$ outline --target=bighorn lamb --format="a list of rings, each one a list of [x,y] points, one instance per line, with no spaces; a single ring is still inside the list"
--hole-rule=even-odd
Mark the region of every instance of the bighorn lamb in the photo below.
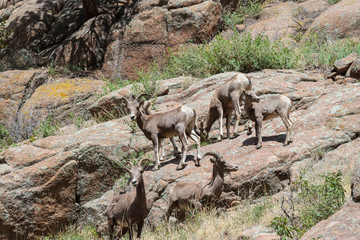
[[[230,138],[230,123],[233,110],[235,110],[236,119],[234,129],[234,135],[236,134],[239,122],[241,115],[240,104],[242,100],[242,96],[245,90],[250,90],[252,86],[251,81],[245,75],[241,73],[237,73],[220,86],[214,93],[210,101],[209,109],[206,115],[204,120],[200,121],[199,127],[202,135],[205,131],[207,139],[210,130],[215,121],[219,119],[219,134],[218,141],[223,137],[223,117],[226,117],[227,138]]]
[[[167,213],[166,215],[168,220],[172,212],[176,207],[182,211],[187,210],[190,208],[194,208],[200,210],[204,204],[207,204],[213,202],[219,198],[221,194],[224,181],[224,173],[238,170],[238,166],[229,162],[225,161],[222,157],[218,152],[206,152],[203,157],[210,155],[216,157],[210,159],[213,165],[212,178],[210,182],[204,180],[195,182],[191,181],[187,181],[179,182],[172,188],[169,195],[169,199]]]
[[[262,147],[262,132],[261,134],[262,126],[262,121],[271,119],[280,116],[285,125],[287,129],[286,138],[284,144],[284,146],[288,145],[291,140],[291,136],[292,122],[289,117],[290,112],[292,107],[292,103],[290,99],[283,95],[272,96],[266,99],[260,101],[259,97],[255,93],[255,92],[250,90],[245,92],[244,96],[245,98],[245,104],[244,108],[250,120],[255,122],[255,127],[257,140],[257,144],[256,148],[258,149]]]
[[[136,121],[139,127],[144,133],[147,138],[152,141],[155,155],[155,165],[153,169],[156,170],[160,167],[159,155],[159,151],[162,152],[161,146],[163,145],[162,141],[166,138],[171,138],[178,135],[182,145],[182,157],[180,162],[176,169],[179,170],[185,168],[185,161],[188,148],[188,144],[187,135],[197,143],[197,150],[196,163],[197,167],[201,158],[200,149],[200,137],[195,132],[196,114],[194,110],[188,107],[184,106],[179,107],[168,111],[156,113],[149,115],[145,115],[143,104],[144,104],[144,100],[139,101],[142,95],[141,95],[131,101],[126,98],[122,98],[125,102],[130,112],[131,119]]]
[[[124,194],[114,193],[113,197],[110,202],[105,212],[108,220],[108,224],[110,239],[116,238],[117,239],[121,238],[129,229],[129,240],[133,239],[133,231],[132,226],[137,223],[138,224],[137,237],[140,238],[142,228],[144,224],[144,220],[148,214],[147,202],[144,183],[142,174],[147,169],[147,163],[143,168],[141,165],[142,162],[148,159],[144,159],[139,162],[137,166],[133,166],[132,163],[130,170],[125,168],[129,172],[131,176],[131,183],[137,189]],[[122,228],[115,234],[115,228],[117,224]]]
[[[144,112],[146,115],[150,115],[154,113],[151,110],[151,104],[149,101],[145,101],[143,105]],[[159,155],[160,161],[162,161],[164,157],[164,139],[162,139],[160,140],[159,149]],[[169,138],[173,146],[174,150],[174,156],[178,157],[179,155],[180,157],[180,153],[176,144],[175,141],[174,137],[171,137]],[[137,99],[141,99],[142,95],[143,96],[148,94],[142,94],[138,96]],[[135,99],[135,97],[132,98]]]

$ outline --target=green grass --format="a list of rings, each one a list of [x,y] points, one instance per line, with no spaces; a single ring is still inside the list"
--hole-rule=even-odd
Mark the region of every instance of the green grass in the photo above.
[[[360,54],[360,43],[355,41],[351,39],[345,39],[334,41],[327,39],[324,34],[315,32],[305,37],[296,50],[301,55],[300,64],[302,66],[311,66],[319,68],[325,68],[333,65],[336,60],[341,59],[345,57],[353,52]]]
[[[234,11],[229,11],[225,10],[223,14],[223,21],[225,26],[229,28],[232,28],[236,26],[234,25],[242,24],[244,20],[245,17],[250,18],[255,18],[259,15],[263,8],[262,4],[260,0],[250,0],[248,1],[240,1],[239,0],[237,9]]]
[[[54,119],[53,115],[54,114],[50,113],[49,114],[45,116],[39,125],[34,129],[33,134],[35,137],[40,138],[45,138],[49,136],[53,136],[58,131],[60,127],[60,123]]]

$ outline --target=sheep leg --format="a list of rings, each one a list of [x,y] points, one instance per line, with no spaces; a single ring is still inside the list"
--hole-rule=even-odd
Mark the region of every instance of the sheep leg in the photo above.
[[[176,170],[180,170],[184,168],[185,166],[185,161],[188,149],[188,141],[184,130],[186,130],[182,128],[177,130],[178,135],[182,144],[182,157],[180,162],[176,169]]]
[[[176,144],[175,141],[174,137],[171,137],[170,140],[173,146],[174,152],[174,156],[178,157],[179,155],[180,157],[180,153]]]
[[[132,223],[129,219],[128,223],[129,233],[129,240],[132,240],[133,238],[133,234]]]
[[[137,237],[138,238],[142,237],[141,236],[142,229],[144,224],[144,221],[140,221],[138,224]]]
[[[217,139],[217,140],[221,140],[223,136],[223,110],[221,105],[217,107],[217,109],[219,116],[219,120],[218,118],[219,124],[219,135]]]
[[[164,139],[159,139],[159,150],[158,148],[159,155],[159,159],[161,162],[164,158]]]
[[[123,229],[122,227],[116,235],[116,240],[118,240],[119,239],[127,233],[128,229],[129,228],[125,227]]]
[[[114,218],[108,218],[108,228],[110,240],[112,240],[114,235],[114,231],[115,223]]]
[[[194,130],[192,130],[190,134],[190,138],[196,142],[197,146],[197,154],[196,161],[195,165],[198,166],[200,166],[200,160],[202,157],[200,151],[200,137],[196,134]]]
[[[152,139],[154,152],[155,158],[155,165],[153,169],[154,170],[158,170],[160,166],[159,155],[158,151],[159,147],[159,140],[157,135],[155,134],[154,133],[151,137]]]
[[[231,111],[227,114],[226,119],[226,124],[227,134],[227,138],[230,139],[230,127],[231,119],[232,111]]]
[[[240,101],[240,96],[238,92],[232,92],[230,95],[231,101],[232,101],[235,112],[236,119],[234,127],[234,136],[236,136],[238,132],[238,127],[241,116]]]
[[[287,115],[281,114],[279,114],[281,118],[287,129],[285,142],[284,142],[283,146],[285,146],[289,144],[291,137],[291,129],[292,125],[289,120],[286,116]]]
[[[262,118],[257,118],[255,124],[256,134],[257,140],[257,144],[256,149],[260,149],[262,146],[262,132],[261,134],[262,128]]]
[[[166,216],[166,220],[169,221],[169,219],[172,213],[176,206],[175,205],[173,202],[170,202],[167,210]]]
[[[252,125],[252,121],[250,120],[248,120],[246,124],[247,124],[248,129],[247,130],[247,135],[251,135],[252,133],[252,127],[253,129]]]

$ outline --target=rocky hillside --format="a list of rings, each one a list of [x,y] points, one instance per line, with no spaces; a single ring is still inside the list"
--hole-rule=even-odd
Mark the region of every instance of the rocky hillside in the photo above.
[[[3,151],[0,160],[1,208],[3,213],[0,217],[1,239],[13,239],[16,235],[31,238],[49,232],[66,223],[77,221],[81,223],[94,223],[100,231],[104,231],[106,223],[103,213],[110,199],[115,180],[123,174],[117,161],[133,152],[151,152],[151,144],[140,131],[133,132],[127,123],[129,117],[123,117],[76,131],[67,132],[31,142],[27,141]],[[263,131],[264,140],[263,147],[259,150],[255,149],[255,136],[247,136],[245,132],[230,140],[223,140],[203,147],[202,152],[217,150],[228,160],[239,165],[239,170],[226,177],[225,193],[220,197],[223,204],[230,206],[233,201],[238,201],[250,195],[259,196],[265,193],[277,193],[298,178],[301,170],[313,166],[320,173],[341,169],[345,172],[349,172],[355,167],[359,157],[360,83],[337,84],[316,72],[299,72],[292,70],[266,70],[249,74],[253,82],[255,91],[263,97],[274,94],[284,94],[291,98],[295,107],[290,116],[294,123],[294,142],[286,147],[281,146],[285,136],[285,127],[279,118],[265,123]],[[176,181],[184,179],[196,179],[209,178],[211,166],[207,159],[201,160],[201,167],[195,167],[193,160],[193,151],[188,155],[186,169],[179,171],[174,170],[179,159],[171,157],[170,148],[167,147],[168,158],[157,172],[145,171],[146,190],[151,204],[149,220],[152,224],[163,216],[169,191]],[[192,84],[186,89],[182,88],[184,81],[188,82],[189,78],[180,78],[161,81],[160,85],[170,88],[170,94],[157,98],[155,106],[160,110],[179,103],[185,104],[195,109],[200,117],[204,115],[214,89],[235,73],[228,72],[203,79],[191,79]],[[101,98],[97,103],[119,99],[130,92],[126,87]],[[59,109],[67,109],[60,103],[74,92],[72,88],[64,89],[59,94],[57,101]],[[2,73],[7,76],[27,76],[35,73],[15,71]],[[314,158],[315,149],[320,149],[325,153],[321,159]],[[81,86],[82,81],[94,82],[95,80],[79,80],[76,86]],[[76,79],[68,79],[63,81],[72,83]],[[86,93],[77,90],[78,97]],[[35,91],[31,97],[39,95],[46,98]],[[99,88],[100,84],[93,84]],[[84,87],[79,88],[85,91]]]
[[[6,20],[4,30],[8,36],[2,40],[7,47],[1,51],[0,56],[2,68],[9,68],[22,69],[32,67],[53,65],[78,67],[92,69],[101,69],[104,76],[112,78],[118,77],[129,78],[135,78],[135,69],[146,68],[155,61],[160,65],[164,63],[165,57],[169,52],[178,49],[183,43],[197,43],[211,39],[216,33],[223,29],[222,12],[226,9],[234,9],[238,1],[230,0],[217,1],[205,0],[170,0],[158,1],[148,0],[123,2],[119,1],[102,1],[95,13],[89,11],[87,4],[96,0],[51,0],[39,1],[9,0],[0,2],[0,19]],[[265,6],[257,20],[245,17],[244,25],[238,27],[239,31],[251,32],[255,35],[260,33],[266,35],[271,39],[277,39],[315,31],[319,31],[328,38],[333,39],[347,37],[357,37],[359,33],[359,1],[353,0],[344,0],[332,6],[325,0],[310,0],[297,3],[292,1],[284,2],[273,1]]]
[[[104,78],[135,78],[135,69],[151,65],[154,60],[159,64],[163,64],[169,51],[177,50],[184,44],[195,44],[209,40],[219,31],[225,38],[234,35],[234,31],[266,35],[273,40],[280,38],[295,41],[297,34],[306,36],[318,31],[330,42],[339,37],[350,37],[354,39],[359,36],[360,0],[343,0],[333,5],[324,0],[268,2],[256,17],[245,16],[243,25],[236,25],[236,30],[225,28],[222,16],[224,9],[236,9],[237,1],[186,0],[98,1],[97,8],[89,8],[91,0],[10,0],[0,2],[0,19],[6,20],[0,27],[0,142],[9,141],[0,153],[0,239],[33,239],[54,232],[71,223],[95,225],[99,233],[106,233],[107,227],[104,212],[114,191],[121,191],[124,175],[122,166],[125,162],[146,156],[152,158],[152,144],[132,122],[120,104],[122,97],[133,95],[135,87],[130,84],[114,91]],[[216,141],[219,125],[215,124],[211,133],[211,140],[203,143],[202,152],[218,150],[228,161],[239,165],[239,170],[225,177],[225,187],[218,204],[226,208],[243,203],[244,198],[256,199],[264,195],[272,195],[292,188],[303,172],[309,170],[316,175],[342,170],[345,176],[352,176],[352,197],[339,212],[309,230],[301,239],[311,239],[321,236],[325,239],[358,239],[356,228],[358,220],[360,141],[360,62],[358,54],[354,53],[335,62],[333,70],[326,74],[319,70],[290,69],[264,70],[245,74],[252,80],[254,90],[263,98],[282,93],[292,100],[294,106],[290,116],[293,122],[293,143],[283,148],[286,128],[279,117],[263,123],[263,148],[255,150],[255,134],[248,136],[244,130],[245,114],[241,126],[242,132],[233,138]],[[146,226],[154,226],[164,217],[169,191],[176,182],[185,179],[194,180],[211,178],[211,164],[206,157],[198,168],[194,164],[195,149],[188,152],[186,169],[175,171],[179,159],[172,156],[172,147],[166,142],[166,157],[158,171],[146,170],[144,176],[150,211]],[[205,116],[213,91],[236,72],[226,72],[205,78],[185,76],[156,81],[157,91],[151,101],[156,112],[184,104],[194,109],[199,117]],[[70,69],[82,68],[86,71],[62,74],[54,71],[54,66]],[[261,237],[261,232],[253,233],[249,232],[228,238]]]

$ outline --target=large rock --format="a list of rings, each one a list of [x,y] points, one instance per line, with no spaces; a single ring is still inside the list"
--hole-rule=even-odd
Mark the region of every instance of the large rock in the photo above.
[[[114,26],[114,31],[110,36],[109,47],[106,52],[103,68],[105,75],[112,78],[121,76],[127,78],[135,78],[137,70],[149,68],[155,61],[158,65],[162,66],[166,58],[169,48],[175,50],[182,44],[188,42],[198,42],[212,37],[217,31],[220,23],[221,15],[221,6],[218,2],[197,0],[191,1],[165,1],[144,0],[139,3],[135,10],[136,13],[129,23],[129,24],[122,28],[118,25]]]
[[[327,9],[329,5],[326,0],[311,0],[298,4],[294,2],[288,2],[277,4],[271,4],[265,7],[261,13],[259,18],[256,22],[252,24],[247,27],[246,31],[251,32],[253,36],[260,34],[267,35],[270,39],[275,40],[280,38],[289,37],[296,34],[299,30],[304,31],[308,26],[319,14]],[[294,18],[297,22],[293,21]]]
[[[65,65],[74,65],[82,68],[93,67],[100,67],[103,61],[107,45],[108,36],[108,32],[115,19],[112,15],[108,14],[100,15],[86,21],[79,30],[66,39],[59,45],[46,49],[41,53],[42,57],[46,58],[48,64]]]
[[[18,118],[18,113],[19,111],[30,96],[35,92],[36,88],[40,86],[45,83],[48,79],[47,74],[40,70],[34,70],[24,71],[14,70],[0,73],[0,123],[7,129],[8,129],[11,135],[14,139],[18,139],[19,135],[16,133]]]
[[[354,52],[342,59],[340,59],[334,62],[334,69],[337,73],[342,74],[344,75],[348,70],[349,68],[352,64],[357,58],[358,57],[356,52]]]
[[[86,118],[87,114],[86,109],[94,100],[99,92],[102,91],[102,87],[105,83],[99,80],[85,79],[65,79],[60,78],[55,81],[39,86],[20,108],[19,107],[15,129],[16,133],[24,137],[29,137],[33,134],[33,130],[51,113],[55,122],[61,122],[63,126],[67,122],[71,122],[70,113],[76,113],[80,114]]]
[[[359,36],[360,32],[360,11],[358,10],[360,7],[360,2],[356,0],[343,0],[332,6],[320,15],[313,23],[307,32],[318,31],[322,34],[324,34],[328,37],[334,39],[348,37],[355,37]]]
[[[346,77],[350,77],[358,79],[360,79],[360,59],[358,59],[356,60],[352,63],[350,67],[346,73]]]

